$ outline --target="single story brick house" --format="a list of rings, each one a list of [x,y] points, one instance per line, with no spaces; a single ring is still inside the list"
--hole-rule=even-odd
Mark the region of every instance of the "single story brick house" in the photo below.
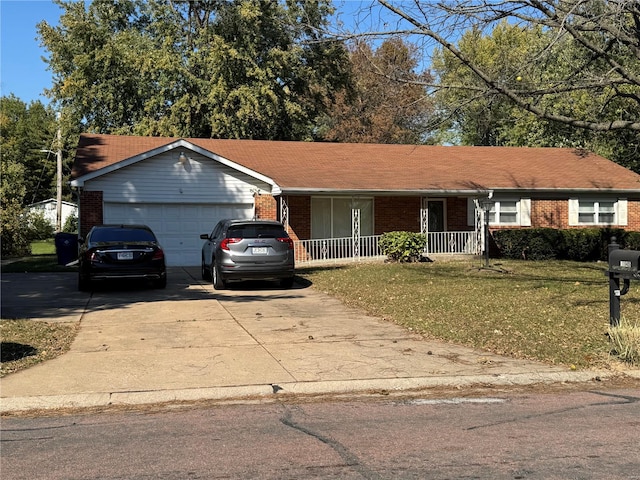
[[[220,218],[274,218],[286,224],[292,237],[306,246],[308,256],[313,242],[321,242],[324,253],[334,239],[360,242],[389,231],[401,230],[428,233],[430,253],[479,253],[485,211],[492,229],[499,228],[615,226],[640,231],[640,176],[607,159],[586,151],[566,148],[467,147],[328,143],[148,137],[84,134],[80,137],[70,184],[78,190],[80,235],[85,235],[93,225],[104,223],[146,223],[156,232],[166,252],[168,265],[191,266],[200,265],[201,233],[209,233]],[[351,242],[351,255],[360,248]]]

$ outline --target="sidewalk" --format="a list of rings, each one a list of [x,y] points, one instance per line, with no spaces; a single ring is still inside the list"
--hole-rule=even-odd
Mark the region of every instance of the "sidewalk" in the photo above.
[[[68,354],[1,379],[0,412],[24,410],[201,400],[233,400],[247,398],[271,398],[276,395],[354,394],[375,391],[390,392],[443,386],[500,385],[587,381],[607,373],[589,371],[573,372],[561,367],[508,358],[458,346],[425,340],[391,323],[365,315],[312,288],[296,284],[292,290],[281,290],[270,284],[251,284],[215,292],[210,284],[199,279],[199,268],[172,268],[166,290],[102,288],[92,293],[77,292],[74,273],[6,274],[2,276],[2,318],[20,317],[59,322],[80,322],[81,329]]]

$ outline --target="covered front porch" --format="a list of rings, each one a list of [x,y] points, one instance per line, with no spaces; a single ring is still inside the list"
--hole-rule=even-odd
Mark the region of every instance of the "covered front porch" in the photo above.
[[[350,237],[322,239],[300,240],[293,241],[296,254],[296,261],[297,265],[320,262],[333,262],[356,261],[371,259],[384,259],[385,257],[380,250],[378,244],[381,235],[372,235],[358,238]],[[442,254],[451,255],[478,255],[482,253],[481,242],[479,241],[480,235],[474,231],[465,231],[461,232],[427,232],[427,246],[424,252],[426,256]]]
[[[448,197],[398,196],[291,195],[278,198],[278,217],[286,226],[294,239],[297,263],[358,261],[364,259],[385,258],[377,245],[382,234],[393,231],[406,231],[426,234],[428,240],[424,255],[476,255],[482,253],[483,238],[482,231],[482,211],[476,197],[452,196]]]

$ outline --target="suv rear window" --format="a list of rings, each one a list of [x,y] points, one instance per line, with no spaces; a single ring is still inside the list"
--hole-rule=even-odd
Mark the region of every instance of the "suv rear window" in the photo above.
[[[117,242],[121,241],[132,242],[152,242],[156,241],[155,236],[150,231],[143,229],[121,228],[101,228],[93,231],[91,235],[91,242]]]
[[[227,232],[227,238],[279,238],[288,237],[288,235],[285,231],[284,228],[276,225],[237,225],[233,226],[230,226]]]

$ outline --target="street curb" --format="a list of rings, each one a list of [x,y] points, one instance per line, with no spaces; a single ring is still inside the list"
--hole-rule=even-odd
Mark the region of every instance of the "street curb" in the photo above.
[[[64,395],[1,398],[0,414],[23,412],[34,410],[74,409],[116,406],[127,406],[184,402],[207,401],[241,402],[254,399],[261,401],[289,395],[297,396],[352,395],[378,393],[397,393],[444,387],[455,388],[468,388],[476,386],[518,386],[569,383],[581,383],[621,376],[610,371],[582,371],[578,372],[550,372],[531,374],[509,374],[427,377],[388,379],[372,379],[320,382],[297,382],[274,384],[166,390],[126,392],[104,392]],[[640,379],[640,371],[625,372],[623,376]]]

